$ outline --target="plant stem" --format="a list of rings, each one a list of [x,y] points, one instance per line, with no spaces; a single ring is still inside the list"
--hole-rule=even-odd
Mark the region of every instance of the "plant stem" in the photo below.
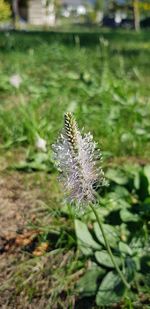
[[[115,260],[107,239],[104,231],[102,223],[99,217],[95,207],[91,204],[90,205],[90,206],[95,215],[96,218],[100,229],[102,233],[105,243],[107,250],[113,264],[121,279],[124,284],[127,288],[128,289],[130,289],[130,286],[126,280],[122,272],[118,266]]]

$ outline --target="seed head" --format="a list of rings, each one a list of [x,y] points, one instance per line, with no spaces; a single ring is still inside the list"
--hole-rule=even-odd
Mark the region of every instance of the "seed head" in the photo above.
[[[93,136],[89,133],[81,135],[76,122],[72,114],[67,112],[64,117],[64,127],[63,131],[58,138],[57,142],[53,146],[53,155],[54,161],[56,166],[60,172],[60,179],[62,182],[68,198],[70,202],[75,203],[82,211],[84,207],[90,203],[95,201],[96,192],[95,190],[96,186],[101,186],[105,185],[105,180],[103,171],[100,165],[101,158],[101,154],[100,150],[97,150],[97,144],[93,140]]]
[[[69,112],[65,114],[64,118],[64,122],[66,138],[68,139],[68,142],[73,151],[76,152],[77,148],[76,150],[77,144],[77,136],[78,132],[77,125],[71,113],[69,113]]]

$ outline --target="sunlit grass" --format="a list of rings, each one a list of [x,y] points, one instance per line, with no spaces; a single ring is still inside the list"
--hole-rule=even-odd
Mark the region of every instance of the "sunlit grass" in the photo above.
[[[96,44],[91,34],[86,37],[79,37],[75,45],[71,36],[68,40],[68,45],[64,43],[61,37],[57,38],[48,34],[24,34],[18,33],[0,34],[1,39],[0,44],[0,94],[1,98],[0,109],[0,147],[2,176],[9,172],[13,176],[13,171],[17,170],[22,176],[22,183],[24,190],[38,191],[37,197],[31,195],[30,204],[36,197],[37,207],[34,212],[34,219],[30,218],[28,222],[28,230],[37,230],[39,234],[35,242],[35,247],[42,242],[49,242],[49,250],[40,257],[35,257],[32,247],[24,248],[14,262],[14,267],[6,283],[6,290],[10,288],[12,283],[15,288],[15,294],[9,293],[13,305],[18,296],[22,292],[19,301],[24,302],[26,307],[30,302],[35,306],[40,303],[41,308],[72,308],[76,301],[76,283],[81,275],[90,267],[94,258],[88,259],[77,250],[77,237],[74,227],[74,213],[63,202],[63,193],[59,187],[51,156],[51,146],[63,125],[63,116],[65,112],[70,111],[74,113],[80,128],[84,127],[85,132],[91,131],[99,145],[104,157],[103,164],[110,180],[110,185],[107,192],[102,192],[100,213],[109,225],[115,225],[120,234],[121,240],[132,246],[136,245],[138,258],[143,254],[147,255],[147,245],[148,225],[147,220],[149,213],[147,207],[149,201],[148,184],[149,167],[146,168],[146,175],[138,165],[133,168],[134,163],[140,163],[145,166],[149,161],[150,119],[150,107],[149,92],[150,78],[148,66],[149,62],[148,47],[149,49],[148,33],[135,34],[134,32],[104,31],[98,34]],[[138,288],[135,284],[132,293],[124,298],[124,305],[134,309],[136,302],[141,306]],[[40,153],[36,146],[37,134],[47,142],[47,153]],[[10,76],[18,74],[22,81],[18,89],[10,84]],[[81,218],[85,223],[90,222],[88,227],[93,236],[93,218],[88,211],[85,217]],[[141,279],[137,278],[141,284],[139,291],[146,294],[148,290],[144,275]],[[88,303],[92,309],[93,300],[88,299]],[[123,163],[127,166],[124,172]],[[109,171],[108,166],[114,167]],[[130,218],[133,226],[131,230]]]
[[[8,48],[1,53],[1,102],[0,113],[1,117],[0,121],[1,137],[2,142],[1,147],[15,147],[21,145],[34,147],[34,141],[36,133],[46,139],[49,145],[52,143],[59,129],[62,125],[62,115],[68,110],[74,112],[79,122],[86,130],[90,129],[94,134],[97,140],[102,146],[104,152],[109,152],[111,156],[135,156],[148,157],[149,149],[148,145],[149,135],[149,116],[150,104],[148,96],[148,84],[149,78],[147,70],[148,56],[145,50],[143,41],[141,43],[142,53],[136,52],[138,50],[136,40],[125,45],[122,38],[119,44],[120,34],[118,40],[117,45],[115,45],[117,34],[114,40],[106,41],[102,39],[100,44],[92,47],[81,47],[67,46],[55,43],[50,43],[41,40],[41,44],[36,46],[30,44],[30,48],[24,53],[20,46],[18,51],[17,39],[12,34],[7,37],[5,45],[11,40],[15,40],[16,44],[13,48]],[[10,83],[9,80],[12,74],[18,74],[22,77],[22,82],[19,89],[15,89]],[[27,34],[23,43],[28,42]]]

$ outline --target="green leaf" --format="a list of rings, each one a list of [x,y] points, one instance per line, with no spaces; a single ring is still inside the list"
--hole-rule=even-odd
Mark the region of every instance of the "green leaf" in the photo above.
[[[48,171],[48,169],[46,165],[47,164],[42,163],[34,162],[35,161],[31,162],[22,161],[18,164],[16,164],[12,166],[12,168],[17,170],[30,172],[31,171]]]
[[[85,221],[87,222],[92,221],[96,221],[95,215],[92,210],[90,211],[89,209],[84,215]],[[97,207],[97,210],[96,208],[98,215],[102,218],[104,218],[109,212],[109,210],[105,207]],[[106,206],[107,203],[103,200],[105,199],[102,200],[101,198],[101,205],[104,206],[102,205]]]
[[[116,185],[115,190],[116,195],[118,195],[118,197],[126,199],[126,198],[131,199],[130,197],[130,193],[129,192],[125,187],[118,185]]]
[[[141,206],[141,212],[142,212],[146,215],[148,215],[146,216],[150,215],[150,197],[146,198]]]
[[[127,184],[128,180],[128,178],[124,172],[120,170],[115,169],[111,169],[110,167],[106,173],[106,177],[116,183],[120,185],[122,185]]]
[[[19,163],[12,165],[12,168],[17,170],[28,171],[26,172],[35,171],[45,171],[49,172],[52,171],[53,167],[52,164],[49,159],[49,155],[45,153],[39,153],[41,152],[30,155],[24,161],[20,161]]]
[[[149,184],[148,189],[150,195],[150,165],[146,165],[144,168],[144,173],[147,178]]]
[[[90,296],[95,295],[96,292],[98,287],[98,280],[104,276],[105,271],[100,267],[95,266],[87,270],[83,277],[81,277],[77,284],[77,292],[81,294],[83,295],[81,296]]]
[[[140,263],[141,271],[143,274],[149,274],[150,272],[150,255],[148,254],[144,254],[140,259]]]
[[[140,217],[136,214],[132,214],[131,212],[126,209],[122,209],[120,212],[120,216],[123,222],[136,222],[140,221]]]
[[[139,190],[140,186],[140,176],[139,172],[136,172],[134,176],[134,185],[135,189]]]
[[[136,265],[134,260],[129,256],[128,255],[125,262],[126,266],[126,271],[127,281],[130,282],[134,279],[136,270]]]
[[[96,304],[99,306],[107,306],[118,302],[123,296],[125,291],[125,287],[120,278],[115,272],[109,272],[104,278],[100,286],[96,296]]]
[[[125,243],[120,241],[119,244],[119,249],[123,255],[127,255],[125,254],[129,255],[132,255],[132,249]]]
[[[106,267],[110,268],[114,268],[114,264],[113,264],[109,255],[107,251],[103,250],[101,251],[99,251],[95,252],[95,257],[98,263]],[[115,260],[118,265],[122,264],[121,263],[121,259],[118,257],[114,257]]]
[[[138,191],[138,193],[140,200],[143,200],[149,196],[149,184],[148,179],[144,172],[142,171],[139,173],[140,177],[140,187]]]
[[[101,247],[93,238],[91,234],[88,229],[87,225],[79,220],[76,219],[75,222],[75,229],[78,242],[78,245],[83,254],[87,255],[91,255],[93,252],[93,250],[97,250],[101,249]]]
[[[79,74],[73,71],[72,71],[68,72],[68,73],[66,77],[71,80],[78,80],[79,78]]]
[[[117,242],[119,239],[115,229],[113,226],[107,224],[103,224],[103,228],[110,245],[112,248],[116,247],[117,243]],[[98,240],[99,240],[99,242],[105,246],[105,242],[101,231],[97,222],[95,222],[94,225],[94,231]]]

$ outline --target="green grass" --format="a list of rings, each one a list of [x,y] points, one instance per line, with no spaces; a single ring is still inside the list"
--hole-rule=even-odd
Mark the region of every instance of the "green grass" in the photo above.
[[[62,126],[63,116],[64,112],[70,110],[74,112],[81,127],[84,126],[86,130],[92,131],[96,139],[101,146],[104,152],[108,152],[113,156],[134,156],[149,157],[148,139],[150,138],[149,133],[149,118],[150,104],[148,96],[149,85],[148,56],[149,41],[144,41],[146,35],[145,33],[138,35],[131,33],[132,39],[128,40],[129,34],[119,32],[117,38],[117,32],[111,35],[107,33],[99,34],[100,37],[104,37],[105,40],[110,39],[108,47],[105,46],[102,39],[100,43],[90,47],[75,45],[66,45],[56,42],[52,42],[52,35],[10,33],[8,37],[6,34],[1,34],[1,43],[2,47],[0,56],[1,58],[0,73],[1,87],[0,128],[2,146],[9,146],[14,147],[27,144],[33,147],[33,141],[37,132],[51,144],[55,139],[59,130]],[[22,79],[21,87],[17,90],[12,87],[9,83],[10,75],[18,73]]]
[[[51,145],[56,139],[63,125],[63,116],[65,112],[70,111],[74,113],[80,128],[84,127],[85,132],[91,131],[103,152],[103,162],[110,185],[107,191],[102,193],[100,214],[105,223],[117,231],[118,243],[125,242],[127,251],[133,250],[131,254],[113,249],[115,254],[120,254],[125,261],[124,268],[128,260],[129,265],[128,270],[130,279],[134,279],[130,293],[124,294],[123,308],[147,308],[148,299],[149,279],[147,272],[149,260],[147,249],[148,243],[149,215],[149,183],[150,121],[150,112],[149,87],[150,83],[149,62],[149,51],[150,45],[149,32],[136,33],[125,31],[92,30],[69,33],[33,32],[29,33],[13,32],[0,34],[0,151],[2,166],[4,161],[8,174],[10,168],[13,176],[13,169],[22,172],[24,188],[30,186],[31,178],[33,190],[38,187],[41,193],[41,205],[43,216],[37,211],[37,219],[30,223],[30,228],[40,230],[40,234],[35,241],[35,245],[48,241],[50,250],[41,257],[33,257],[33,248],[26,248],[19,257],[19,266],[17,261],[6,285],[6,291],[12,283],[16,293],[10,292],[10,302],[13,307],[20,292],[22,292],[19,303],[25,303],[25,309],[31,302],[34,309],[40,299],[40,308],[68,308],[72,309],[75,302],[76,308],[82,309],[86,303],[88,308],[98,308],[94,301],[97,290],[97,282],[95,282],[95,290],[91,291],[87,283],[87,278],[81,280],[78,287],[83,288],[83,293],[79,293],[76,284],[80,276],[85,273],[91,278],[88,271],[91,266],[94,277],[96,271],[92,267],[102,268],[101,276],[108,275],[107,265],[98,266],[93,248],[89,257],[82,246],[77,249],[78,237],[79,233],[83,238],[83,232],[74,227],[74,213],[61,205],[63,198],[58,185],[51,157]],[[80,223],[88,226],[83,229],[88,229],[96,241],[96,236],[93,227],[95,220],[88,210]],[[46,140],[48,152],[42,153],[37,151],[36,142],[37,134]],[[19,74],[23,82],[17,90],[10,83],[10,77],[14,74]],[[140,167],[137,163],[142,163],[145,167]],[[135,263],[138,270],[134,273]],[[28,171],[32,174],[23,174]],[[98,298],[97,303],[102,300]]]

